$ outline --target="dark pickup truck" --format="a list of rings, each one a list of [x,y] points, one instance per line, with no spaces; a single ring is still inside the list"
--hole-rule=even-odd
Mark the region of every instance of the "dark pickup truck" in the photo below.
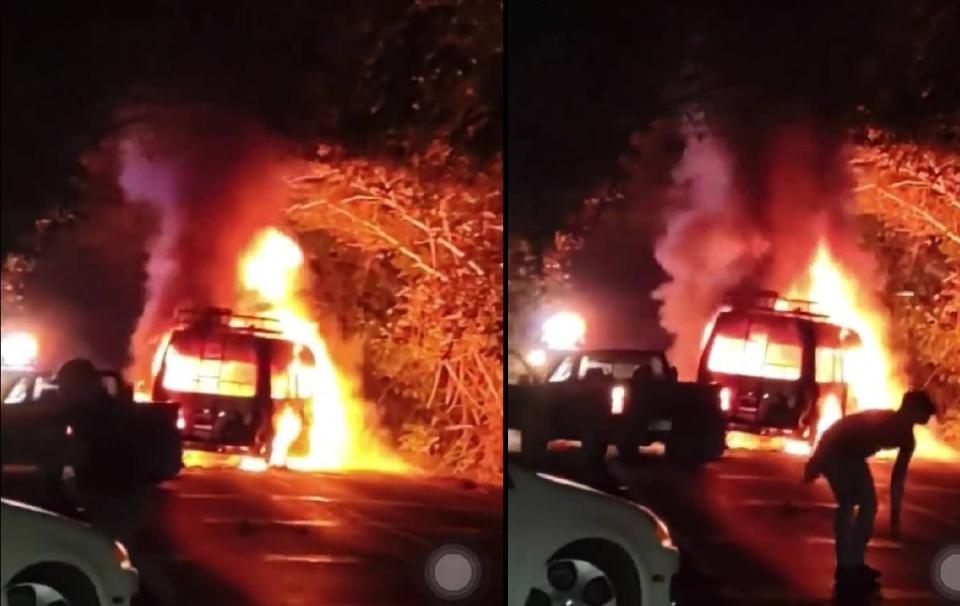
[[[51,373],[35,371],[9,371],[5,369],[0,387],[0,430],[2,434],[2,462],[3,466],[40,466],[54,462],[70,465],[69,456],[62,456],[63,452],[69,452],[72,433],[56,395],[56,386],[51,380]],[[148,480],[158,483],[174,478],[182,468],[183,443],[178,428],[178,405],[170,402],[135,402],[132,388],[117,371],[101,370],[100,374],[103,385],[108,394],[125,405],[128,413],[124,418],[143,445],[145,467],[143,471]]]
[[[508,386],[506,399],[507,427],[521,432],[521,451],[524,458],[541,456],[549,441],[557,439],[579,440],[585,456],[591,464],[601,463],[610,444],[616,445],[621,458],[628,459],[638,457],[638,447],[662,441],[667,456],[685,462],[698,464],[718,459],[724,451],[726,426],[720,403],[719,386],[677,382],[675,368],[670,365],[663,351],[649,350],[608,350],[575,351],[564,353],[545,375],[544,381],[526,380]]]

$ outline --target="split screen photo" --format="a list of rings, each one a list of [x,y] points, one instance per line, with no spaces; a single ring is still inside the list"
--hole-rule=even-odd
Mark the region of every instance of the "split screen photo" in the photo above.
[[[10,0],[0,8],[2,55],[2,483],[2,606],[385,606],[389,605],[628,606],[871,604],[933,605],[960,600],[960,66],[960,5],[950,0],[810,2],[447,0],[81,3]]]

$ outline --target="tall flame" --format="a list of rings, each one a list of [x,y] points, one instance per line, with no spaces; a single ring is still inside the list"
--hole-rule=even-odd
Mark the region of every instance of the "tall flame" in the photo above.
[[[256,310],[278,320],[284,338],[310,351],[313,355],[314,364],[307,366],[295,357],[285,375],[297,381],[299,392],[309,394],[310,399],[301,421],[300,414],[288,407],[276,412],[274,419],[275,434],[269,461],[271,465],[307,470],[361,467],[398,471],[406,470],[407,466],[396,458],[388,455],[368,440],[363,444],[366,434],[362,412],[365,404],[353,395],[350,384],[335,366],[317,324],[311,320],[299,292],[305,256],[297,243],[277,229],[268,227],[258,235],[240,264],[240,279],[245,290],[254,294],[261,309]],[[306,428],[306,454],[290,455],[291,448]]]
[[[853,410],[891,409],[896,407],[909,384],[893,348],[887,339],[889,321],[882,308],[868,300],[862,283],[836,260],[826,242],[821,240],[807,275],[796,281],[788,291],[788,298],[816,301],[818,311],[827,315],[832,323],[852,329],[860,336],[861,345],[847,352],[844,362],[844,380],[848,383],[853,399]],[[960,454],[938,439],[925,427],[918,427],[915,432],[917,440],[917,457],[955,461],[960,460]],[[818,437],[841,416],[838,402],[825,401],[822,406],[820,420],[817,427]],[[805,454],[809,451],[794,443],[788,443],[784,449],[791,454]],[[895,456],[895,451],[880,452],[881,457]]]
[[[849,328],[860,336],[861,346],[847,352],[844,362],[844,377],[849,385],[858,409],[888,409],[896,406],[906,387],[907,381],[886,338],[888,328],[886,317],[881,309],[865,299],[862,284],[835,260],[826,242],[821,239],[808,274],[791,286],[787,297],[794,299],[803,299],[816,302],[818,312],[824,313],[835,324]]]
[[[381,471],[408,472],[414,469],[374,441],[365,422],[365,402],[355,394],[349,378],[336,367],[316,322],[312,321],[302,296],[305,256],[296,241],[271,226],[257,234],[238,263],[238,283],[241,294],[233,307],[240,313],[271,317],[279,328],[279,337],[293,344],[295,354],[286,369],[272,369],[272,388],[278,408],[273,413],[273,437],[268,458],[244,457],[239,460],[239,468],[249,471],[263,471],[269,467],[283,467],[305,471],[314,470],[368,469]],[[171,336],[168,332],[154,361],[153,375],[156,376]],[[201,453],[188,453],[187,465],[203,465],[210,463],[210,458]],[[283,400],[294,392],[299,399],[295,401]],[[309,356],[296,355],[309,351]]]

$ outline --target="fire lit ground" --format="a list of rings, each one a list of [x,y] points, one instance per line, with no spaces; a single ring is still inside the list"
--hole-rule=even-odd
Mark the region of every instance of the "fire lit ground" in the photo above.
[[[224,455],[192,450],[185,452],[186,469],[145,500],[146,527],[141,552],[161,566],[180,597],[178,603],[191,606],[425,604],[435,599],[425,580],[432,551],[452,544],[473,550],[482,568],[473,604],[502,594],[502,489],[436,476],[403,459],[376,438],[365,413],[368,408],[346,372],[336,367],[317,326],[299,296],[304,258],[296,242],[277,229],[266,228],[256,236],[237,264],[237,298],[223,303],[240,312],[278,318],[283,338],[312,353],[273,374],[271,387],[278,402],[288,390],[311,396],[304,412],[281,408],[272,416],[275,430],[269,461],[257,456]],[[239,396],[252,381],[252,368],[242,360],[218,360],[217,370],[201,368],[208,362],[177,351],[166,354],[166,387],[175,390]],[[3,496],[45,506],[36,493],[34,469],[4,468]],[[153,373],[168,341],[162,334],[156,343]],[[139,383],[138,399],[149,402],[146,376]]]
[[[804,458],[778,452],[775,444],[768,450],[738,448],[728,451],[722,459],[698,471],[675,467],[653,449],[631,465],[608,459],[608,472],[598,474],[584,470],[576,449],[562,448],[553,451],[543,470],[579,481],[649,506],[666,520],[682,553],[681,571],[677,581],[678,605],[722,606],[749,605],[754,606],[830,604],[835,561],[832,528],[834,502],[824,480],[806,486],[802,481]],[[934,591],[930,573],[934,557],[941,548],[960,543],[960,465],[915,459],[908,474],[900,540],[890,539],[888,494],[892,462],[880,459],[871,465],[877,488],[879,508],[874,536],[867,553],[867,562],[880,570],[883,602],[912,606],[944,604]]]
[[[542,469],[625,497],[651,507],[668,522],[684,557],[677,582],[678,604],[739,605],[830,604],[834,581],[833,498],[823,479],[809,486],[802,483],[803,467],[811,447],[805,440],[731,432],[728,436],[729,449],[722,459],[696,471],[672,465],[653,449],[637,463],[627,464],[612,459],[604,472],[585,470],[575,450],[557,448]],[[926,427],[916,428],[917,448],[908,475],[900,541],[890,538],[889,485],[894,451],[881,452],[871,464],[878,494],[879,509],[874,536],[868,552],[868,562],[882,572],[881,593],[885,602],[915,606],[944,603],[934,590],[931,575],[935,555],[946,546],[960,543],[960,456]],[[871,300],[869,283],[836,258],[827,240],[819,241],[807,272],[800,272],[782,292],[789,298],[816,302],[815,311],[858,333],[861,345],[836,351],[817,351],[819,375],[822,359],[832,360],[830,382],[840,379],[849,386],[848,411],[895,407],[909,383],[898,350],[888,341],[889,325],[882,306]],[[728,372],[788,379],[800,378],[800,349],[786,342],[775,342],[775,335],[757,334],[729,342],[715,361]],[[840,417],[838,400],[823,398],[817,437]]]
[[[261,473],[207,468],[185,470],[176,480],[166,483],[148,500],[142,552],[159,565],[179,594],[178,604],[186,606],[285,606],[398,605],[421,606],[436,602],[425,581],[428,559],[433,550],[452,544],[465,547],[476,553],[482,567],[478,592],[466,604],[495,603],[503,593],[502,490],[498,487],[477,486],[453,480],[365,472],[343,473],[298,472],[271,469]],[[3,495],[32,501],[30,476],[4,471]]]
[[[445,545],[462,545],[474,550],[484,567],[479,599],[502,593],[502,490],[498,487],[472,487],[431,476],[384,446],[371,430],[369,410],[348,373],[336,366],[320,329],[300,296],[305,283],[304,254],[295,241],[277,228],[266,228],[257,234],[237,263],[235,300],[221,302],[238,313],[276,318],[281,338],[310,353],[293,357],[288,368],[272,369],[271,394],[277,403],[294,394],[307,399],[304,411],[283,404],[273,415],[273,438],[268,457],[224,455],[192,450],[185,453],[186,472],[159,493],[151,518],[149,551],[166,567],[185,604],[282,604],[295,605],[396,603],[423,604],[433,599],[424,578],[430,551]],[[203,369],[206,360],[172,349],[169,329],[157,340],[151,366],[151,378],[141,377],[139,398],[149,400],[145,386],[151,384],[166,350],[164,388],[177,392],[245,396],[249,393],[233,393],[255,383],[255,366],[243,360],[216,360],[217,369]]]

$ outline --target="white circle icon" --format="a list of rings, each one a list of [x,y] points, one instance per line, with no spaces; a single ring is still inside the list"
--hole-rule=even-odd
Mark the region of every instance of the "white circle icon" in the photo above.
[[[938,592],[943,596],[952,600],[960,600],[960,545],[951,545],[942,550],[934,559],[932,571],[933,582]]]
[[[466,598],[473,594],[479,585],[481,574],[481,567],[480,562],[476,555],[467,548],[457,545],[448,545],[436,549],[427,560],[425,571],[426,581],[431,590],[439,597],[450,600],[458,600]]]

